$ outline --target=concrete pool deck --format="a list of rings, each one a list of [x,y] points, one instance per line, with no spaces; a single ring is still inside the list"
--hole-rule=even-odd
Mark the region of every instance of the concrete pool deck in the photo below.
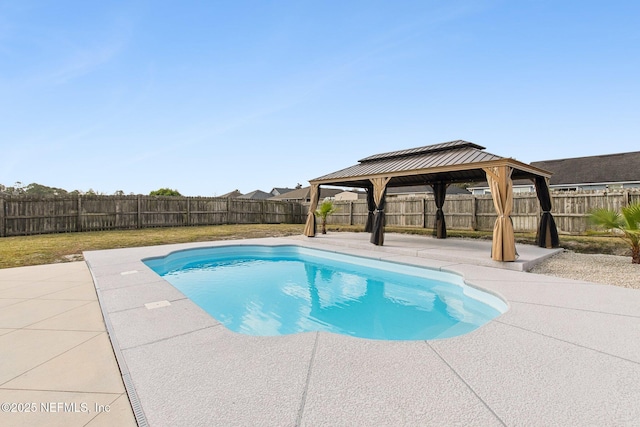
[[[640,291],[520,272],[554,251],[517,244],[521,256],[517,263],[495,263],[489,259],[490,242],[454,239],[438,240],[423,237],[387,234],[383,248],[369,245],[367,233],[332,233],[314,238],[296,237],[225,241],[89,252],[85,252],[119,366],[128,391],[139,425],[483,425],[640,425]],[[140,262],[142,258],[165,255],[175,250],[231,244],[293,244],[423,266],[464,275],[468,283],[498,294],[508,302],[510,311],[468,335],[441,340],[417,341],[375,341],[317,332],[275,337],[254,337],[232,333]],[[16,328],[0,329],[3,353],[16,342],[11,340]],[[0,384],[5,402],[14,397],[6,382]]]
[[[0,426],[136,426],[135,420],[105,326],[90,273],[85,262],[69,263],[5,269],[0,269],[0,401],[1,405]]]

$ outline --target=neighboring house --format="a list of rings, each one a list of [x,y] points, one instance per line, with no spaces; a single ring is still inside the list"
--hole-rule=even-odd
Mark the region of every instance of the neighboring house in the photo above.
[[[273,196],[269,193],[259,190],[253,190],[255,191],[241,195],[236,198],[243,199],[262,200],[267,199],[272,197]]]
[[[244,195],[237,189],[231,192],[225,194],[217,197],[226,198],[236,198],[261,199],[269,198],[273,196],[276,196],[295,190],[290,188],[286,188],[274,187],[270,193],[266,193],[260,190],[256,190],[250,193],[244,194]],[[301,188],[299,183],[297,188]],[[266,197],[263,196],[266,195]]]
[[[528,193],[535,192],[535,187],[534,183],[529,180],[513,180],[513,193]],[[486,181],[476,183],[468,188],[469,192],[474,195],[487,195],[492,194]],[[533,165],[533,163],[530,164]]]
[[[294,190],[296,189],[289,188],[281,188],[275,187],[271,190],[270,194],[273,196],[278,196]],[[297,189],[302,187],[299,183],[298,186],[295,188]]]
[[[292,190],[291,191],[278,196],[271,197],[270,200],[288,201],[309,202],[310,200],[310,186]],[[337,194],[342,192],[345,190],[338,189],[324,188],[320,187],[320,200],[324,200],[326,198],[333,198]]]
[[[233,191],[220,196],[217,197],[226,198],[235,198],[240,196],[243,194],[237,189]]]
[[[419,185],[417,186],[395,187],[387,188],[386,197],[389,198],[421,198],[433,194],[433,188],[429,185]],[[463,194],[472,194],[468,191],[455,185],[449,185],[446,190],[446,195]]]
[[[334,200],[339,201],[346,201],[362,199],[366,199],[367,195],[366,196],[366,192],[356,191],[344,191],[339,193],[334,196]]]
[[[629,188],[640,188],[640,152],[633,152],[582,157],[532,162],[531,165],[554,173],[550,179],[550,189],[559,191],[592,190],[590,191],[619,190]],[[518,180],[513,182],[514,192],[535,192],[535,186],[529,180]],[[487,182],[483,182],[468,188],[474,195],[489,194]]]

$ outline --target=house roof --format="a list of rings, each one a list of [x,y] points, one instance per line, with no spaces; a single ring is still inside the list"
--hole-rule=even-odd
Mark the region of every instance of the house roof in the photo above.
[[[274,187],[271,191],[271,194],[274,195],[280,195],[294,190],[295,189],[289,188]],[[273,194],[276,193],[278,194]]]
[[[243,199],[252,199],[256,200],[267,199],[271,197],[272,197],[272,195],[263,191],[259,190],[253,190],[255,191],[238,196],[238,198]]]
[[[276,196],[269,198],[272,200],[308,200],[310,197],[310,186],[309,186],[293,190],[289,192]],[[337,194],[345,191],[341,189],[321,188],[320,191],[320,198],[321,200],[327,197],[333,197]]]
[[[240,196],[243,194],[238,190],[237,189],[233,191],[220,196],[217,197],[226,198],[235,198]]]
[[[602,155],[532,162],[531,165],[551,171],[553,175],[550,180],[550,185],[558,185],[617,182],[636,182],[640,181],[640,151],[632,152]]]
[[[617,183],[640,182],[640,152],[623,153],[560,159],[532,162],[530,165],[547,170],[553,173],[550,179],[550,186],[554,187],[584,184],[594,184]],[[473,187],[478,188],[488,187],[487,180],[476,181]],[[531,180],[514,180],[513,185],[523,185],[532,184]]]
[[[551,176],[550,172],[518,161],[514,159],[501,157],[484,151],[484,147],[467,141],[458,140],[404,150],[381,153],[363,158],[356,165],[310,180],[311,184],[367,187],[370,182],[370,178],[381,177],[390,177],[387,187],[391,188],[412,185],[417,185],[440,181],[449,182],[472,182],[487,179],[483,167],[508,166],[513,168],[512,179],[527,178],[538,176]]]

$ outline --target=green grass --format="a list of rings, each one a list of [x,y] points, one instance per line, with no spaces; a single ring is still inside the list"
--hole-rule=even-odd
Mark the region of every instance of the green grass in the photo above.
[[[176,243],[182,243],[236,239],[298,235],[303,233],[304,225],[278,224],[253,224],[249,225],[231,225],[192,227],[154,228],[138,230],[125,230],[56,234],[13,237],[7,237],[0,239],[0,268],[5,268],[45,264],[68,261],[67,255],[81,254],[83,251],[94,250],[147,246]]]
[[[69,256],[79,254],[84,251],[159,245],[164,244],[269,237],[277,237],[303,234],[304,224],[253,224],[249,225],[231,225],[192,227],[154,228],[139,230],[125,230],[41,235],[0,238],[0,268],[6,268],[63,262],[69,261]],[[562,235],[559,242],[562,247],[583,253],[597,253],[621,255],[628,255],[629,251],[626,245],[618,238],[607,235],[569,236]],[[448,230],[448,237],[492,239],[492,232],[460,230]],[[429,229],[394,227],[387,227],[385,231],[421,235],[431,235],[433,231]],[[517,243],[535,244],[535,233],[516,233]],[[362,226],[328,226],[328,231],[364,231]]]

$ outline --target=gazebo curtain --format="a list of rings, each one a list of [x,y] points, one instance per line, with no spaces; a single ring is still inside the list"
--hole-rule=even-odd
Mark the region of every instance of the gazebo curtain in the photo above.
[[[317,208],[320,196],[320,189],[318,184],[312,184],[310,190],[310,203],[309,210],[306,222],[304,231],[304,235],[308,237],[314,237],[316,233],[316,223],[315,212]]]
[[[555,221],[551,213],[552,205],[548,183],[548,179],[539,175],[535,180],[536,194],[541,206],[542,212],[536,237],[536,241],[539,247],[551,248],[555,248],[559,246],[559,238]]]
[[[365,188],[366,189],[367,201],[368,214],[366,223],[365,228],[365,232],[371,232],[373,228],[374,212],[376,208],[376,203],[374,199],[374,192],[373,185],[370,185]]]
[[[446,225],[443,210],[442,208],[445,200],[446,194],[447,184],[443,182],[437,182],[432,184],[431,184],[434,194],[434,198],[437,210],[436,211],[436,215],[434,227],[434,235],[439,239],[443,239],[447,237]]]
[[[372,178],[370,180],[373,185],[373,192],[375,207],[375,211],[372,230],[372,234],[370,240],[370,242],[376,245],[383,245],[384,241],[384,228],[385,216],[384,211],[386,190],[386,186],[390,179],[387,176],[382,178]]]
[[[498,215],[494,226],[493,235],[492,251],[491,255],[493,260],[500,261],[515,261],[517,254],[515,247],[515,239],[512,221],[510,217],[513,207],[513,192],[511,176],[513,169],[507,166],[497,166],[499,167],[484,168],[496,211]]]

